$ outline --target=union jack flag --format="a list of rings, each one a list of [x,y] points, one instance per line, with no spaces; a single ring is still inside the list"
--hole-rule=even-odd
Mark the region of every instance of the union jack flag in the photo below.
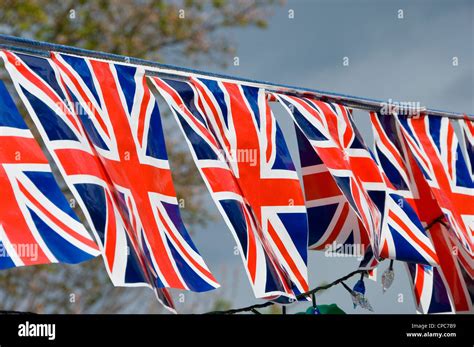
[[[4,84],[0,80],[0,194],[2,201],[0,208],[0,269],[22,266],[61,262],[74,264],[90,259],[99,255],[98,247],[86,230],[73,211],[55,180],[47,160],[36,140],[19,113]]]
[[[413,291],[418,311],[422,313],[469,312],[473,312],[474,306],[474,273],[472,265],[472,258],[462,246],[457,238],[446,226],[448,224],[436,224],[431,227],[429,232],[434,244],[440,260],[440,267],[435,267],[418,264],[406,264],[412,279]]]
[[[324,163],[315,151],[311,144],[299,128],[295,125],[302,175],[308,217],[309,237],[309,250],[329,250],[357,256],[363,256],[370,245],[370,241],[368,233],[352,208]]]
[[[376,160],[383,172],[399,194],[403,196],[408,203],[414,208],[421,222],[427,226],[443,215],[435,199],[433,198],[414,157],[409,150],[407,142],[404,138],[399,124],[396,119],[396,116],[388,115],[381,115],[371,112],[370,117],[374,136],[375,148],[375,156]]]
[[[435,223],[443,214],[437,202],[433,197],[420,169],[417,164],[402,134],[400,126],[395,116],[384,116],[370,113],[375,142],[377,160],[384,172],[400,194],[404,196],[407,201],[415,209],[423,224],[430,227],[428,231],[439,259],[439,267],[416,264],[406,264],[413,281],[413,290],[418,309],[422,313],[459,312],[464,312],[472,310],[473,284],[473,272],[467,252],[463,248],[459,249],[459,243],[444,225],[445,220]]]
[[[398,117],[404,137],[433,193],[435,198],[461,243],[470,255],[474,257],[474,184],[466,164],[453,127],[448,118],[422,115],[417,118],[402,116]]]
[[[211,290],[218,285],[191,240],[181,219],[168,162],[158,107],[154,98],[147,87],[143,70],[127,66],[53,53],[51,60],[3,51],[3,58],[19,93],[33,118],[69,186],[81,205],[101,247],[106,267],[115,286],[148,286],[154,289],[160,301],[169,309],[174,309],[167,287],[198,291]]]
[[[406,263],[406,267],[408,272],[411,277],[412,281],[410,282],[414,296],[417,312],[424,314],[443,313],[454,313],[455,311],[446,286],[443,280],[442,274],[438,268],[428,265],[410,263]]]
[[[365,145],[353,124],[349,110],[341,105],[327,103],[306,98],[302,98],[278,94],[277,97],[293,118],[295,122],[308,139],[328,169],[370,235],[371,247],[376,257],[388,258],[431,265],[437,264],[437,258],[432,244],[415,212],[402,196],[398,195],[393,187],[383,174]]]
[[[267,103],[264,90],[230,83],[195,78],[190,82],[182,82],[152,78],[153,83],[169,105],[185,136],[196,164],[215,202],[236,240],[256,297],[284,301],[308,290],[307,275],[307,223],[303,197],[296,172],[280,129]]]
[[[466,118],[459,121],[462,132],[467,154],[466,160],[471,174],[471,179],[474,180],[474,122]]]

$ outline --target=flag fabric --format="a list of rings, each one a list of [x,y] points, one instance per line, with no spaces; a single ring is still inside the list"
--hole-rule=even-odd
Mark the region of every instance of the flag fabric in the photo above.
[[[361,259],[358,269],[365,269],[369,271],[369,278],[375,280],[376,273],[375,269],[379,262],[372,249],[369,234],[337,184],[331,174],[306,137],[295,124],[295,130],[298,144],[305,197],[305,204],[307,208],[308,220],[309,250],[325,250],[327,257],[343,255],[355,256]]]
[[[431,236],[440,260],[440,266],[436,267],[419,264],[406,264],[412,279],[412,287],[418,312],[423,313],[464,313],[473,312],[474,308],[474,274],[472,268],[472,258],[462,246],[457,238],[449,229],[446,224],[437,223],[431,227],[429,232]]]
[[[469,172],[453,127],[448,118],[424,115],[417,118],[402,116],[398,117],[403,135],[421,170],[430,187],[432,193],[454,232],[467,252],[474,257],[474,183]]]
[[[459,121],[461,128],[466,149],[467,156],[466,160],[469,170],[470,168],[471,179],[474,180],[474,121],[470,120],[466,117]]]
[[[397,191],[415,210],[420,220],[425,226],[430,225],[436,220],[444,216],[436,201],[433,197],[420,169],[403,136],[402,131],[395,115],[382,115],[371,112],[370,117],[374,137],[375,147],[375,158],[381,169],[391,183]]]
[[[186,139],[196,164],[220,212],[233,234],[256,297],[284,301],[308,290],[307,275],[307,219],[303,196],[296,172],[283,136],[267,102],[264,90],[233,83],[194,78],[189,82],[183,82],[152,78],[153,82],[170,107]]]
[[[171,297],[166,288],[175,288],[197,291],[211,290],[218,285],[191,240],[181,219],[167,158],[158,106],[146,85],[144,70],[117,64],[53,53],[51,60],[4,51],[2,55],[16,88],[45,141],[48,148],[84,212],[99,242],[106,267],[115,286],[148,286],[154,289],[159,300],[169,309],[174,309]]]
[[[0,269],[50,263],[67,263],[74,264],[91,259],[99,255],[99,249],[68,203],[54,177],[47,159],[18,111],[3,82],[0,81],[0,195],[2,202],[0,206]]]
[[[58,76],[50,60],[22,54],[16,54],[3,50],[2,57],[18,93],[39,131],[52,157],[83,212],[93,232],[100,247],[108,273],[114,285],[118,286],[146,282],[144,275],[141,271],[135,245],[131,243],[134,239],[129,239],[126,235],[125,221],[121,218],[119,210],[113,195],[110,183],[98,157],[93,154],[93,150],[74,110],[68,102],[65,91],[59,81]]]
[[[327,167],[366,229],[369,233],[372,249],[376,257],[387,258],[430,265],[436,265],[438,260],[432,244],[414,210],[395,190],[374,160],[371,153],[364,144],[353,123],[349,110],[341,105],[322,102],[302,97],[296,97],[280,94],[275,95],[287,110]]]
[[[412,278],[413,290],[418,311],[422,313],[465,312],[472,310],[472,300],[474,292],[474,285],[472,277],[472,265],[469,266],[469,256],[446,226],[446,221],[436,200],[432,195],[429,187],[408,146],[396,117],[391,115],[380,115],[372,112],[370,115],[374,136],[377,160],[384,172],[397,190],[416,211],[425,227],[429,227],[428,231],[439,259],[439,267],[416,264],[406,264]]]
[[[369,234],[343,194],[325,164],[314,150],[311,144],[299,128],[295,127],[301,166],[301,171],[308,217],[309,249],[349,255],[363,257],[370,246]]]
[[[455,313],[455,311],[441,274],[438,268],[428,265],[410,263],[406,263],[406,267],[411,279],[410,283],[414,297],[417,312],[424,314],[445,313]]]

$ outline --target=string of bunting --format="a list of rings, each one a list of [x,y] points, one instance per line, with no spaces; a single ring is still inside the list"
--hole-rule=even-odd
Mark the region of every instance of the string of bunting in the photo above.
[[[340,284],[351,294],[354,305],[373,311],[365,295],[364,275],[385,259],[391,262],[381,279],[384,293],[394,280],[393,261],[405,263],[419,313],[472,311],[474,193],[472,149],[474,134],[472,116],[408,105],[399,107],[376,100],[216,74],[100,52],[0,35],[0,55],[13,85],[50,156],[49,161],[24,120],[5,85],[0,82],[0,168],[0,188],[9,208],[0,208],[1,240],[7,253],[0,261],[0,268],[56,263],[76,264],[101,255],[113,285],[151,288],[165,308],[176,313],[170,288],[204,293],[220,286],[194,243],[182,218],[173,179],[157,97],[161,95],[182,133],[191,157],[209,193],[233,237],[255,297],[272,301],[219,313],[254,312],[277,303],[284,306],[300,299],[314,301],[309,313],[330,312],[315,302],[315,292]],[[329,284],[310,290],[308,282],[308,251],[324,251],[333,246],[345,254],[363,256],[359,269]],[[269,101],[279,102],[293,122],[298,146],[300,176],[281,129]],[[82,212],[89,228],[75,215],[55,179],[49,162],[53,161]],[[353,119],[353,108],[367,110],[375,140],[372,146],[363,138]],[[38,246],[39,254],[33,259],[20,251],[21,242]],[[344,281],[357,274],[362,275],[351,290]],[[458,138],[454,127],[460,127],[464,136]]]

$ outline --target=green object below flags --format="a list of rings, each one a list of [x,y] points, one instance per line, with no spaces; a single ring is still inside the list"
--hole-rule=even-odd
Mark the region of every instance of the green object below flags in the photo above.
[[[313,306],[311,306],[305,311],[307,312],[300,312],[296,314],[308,314],[312,315],[319,314],[346,314],[342,309],[337,306],[337,304],[331,304],[327,305],[317,305],[317,312]]]

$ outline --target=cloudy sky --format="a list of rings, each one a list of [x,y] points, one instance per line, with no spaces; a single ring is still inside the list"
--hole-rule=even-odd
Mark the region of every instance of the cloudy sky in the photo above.
[[[229,36],[236,45],[240,66],[233,66],[231,59],[227,68],[209,67],[214,71],[243,77],[385,100],[389,99],[414,102],[435,109],[474,113],[474,78],[473,69],[474,47],[474,5],[468,1],[409,1],[289,0],[285,5],[274,9],[267,30],[248,29],[231,31]],[[206,297],[231,299],[234,306],[243,306],[257,302],[253,297],[239,256],[233,255],[235,243],[225,224],[221,220],[195,232],[193,239],[223,286],[214,293],[200,294],[186,294],[183,310],[189,310],[189,302],[207,301]],[[415,313],[415,308],[407,274],[403,265],[396,264],[395,284],[383,295],[379,275],[389,266],[385,261],[379,270],[377,282],[366,280],[367,296],[377,313]],[[355,269],[358,263],[354,258],[329,258],[318,252],[311,252],[309,259],[310,286],[314,286],[331,281]],[[336,303],[348,313],[367,313],[359,308],[353,309],[350,297],[342,286],[336,286],[317,297],[318,303]],[[279,106],[275,104],[274,111],[283,130],[295,162],[299,164],[291,121]],[[372,141],[366,112],[357,112],[354,119],[368,141]],[[300,311],[308,305],[290,307],[289,312]],[[194,312],[209,308],[200,305],[192,308]],[[210,197],[206,201],[210,209],[215,209]],[[346,56],[349,62],[348,67],[342,64]],[[356,279],[354,278],[347,283],[352,286]]]

